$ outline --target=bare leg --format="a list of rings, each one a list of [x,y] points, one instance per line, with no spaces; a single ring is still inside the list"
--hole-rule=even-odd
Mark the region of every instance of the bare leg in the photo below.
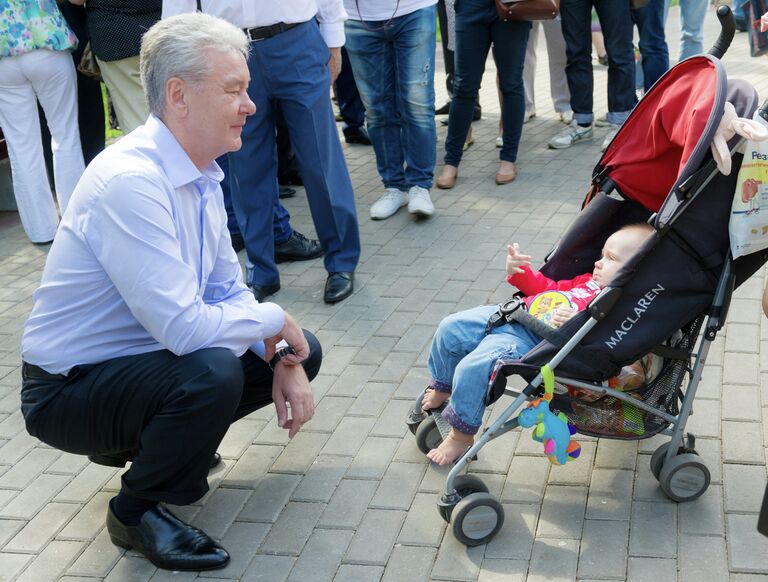
[[[427,411],[438,408],[450,398],[450,392],[442,392],[429,388],[428,388],[422,402],[422,410]]]
[[[445,465],[453,462],[467,451],[472,445],[474,441],[474,436],[463,433],[454,428],[452,428],[445,440],[436,448],[428,452],[426,457],[439,465]]]

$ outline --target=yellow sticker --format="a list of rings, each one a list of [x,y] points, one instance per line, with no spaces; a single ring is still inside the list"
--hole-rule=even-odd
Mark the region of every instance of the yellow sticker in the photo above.
[[[530,314],[543,322],[553,326],[551,321],[554,312],[557,308],[562,306],[572,309],[573,305],[564,293],[557,291],[545,291],[535,296],[528,309]]]

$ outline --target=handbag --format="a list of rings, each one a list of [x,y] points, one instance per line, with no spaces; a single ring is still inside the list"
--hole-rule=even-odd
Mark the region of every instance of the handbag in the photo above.
[[[77,70],[84,75],[99,81],[103,81],[99,65],[93,52],[92,53],[90,42],[88,42],[85,47],[79,62],[77,66]]]
[[[537,20],[551,20],[558,16],[560,0],[507,0],[506,2],[502,0],[495,0],[496,9],[499,17],[502,21]]]
[[[633,9],[639,9],[645,6],[649,3],[650,0],[630,0],[630,8]]]

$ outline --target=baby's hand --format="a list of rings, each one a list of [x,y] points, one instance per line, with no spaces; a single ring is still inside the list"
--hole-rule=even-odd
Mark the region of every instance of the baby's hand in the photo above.
[[[518,274],[523,273],[522,266],[530,266],[531,256],[520,254],[517,242],[507,246],[508,252],[506,259],[506,271],[508,275]]]
[[[556,308],[552,313],[551,322],[554,327],[560,327],[572,318],[578,313],[578,309],[575,307],[571,308],[562,306]]]

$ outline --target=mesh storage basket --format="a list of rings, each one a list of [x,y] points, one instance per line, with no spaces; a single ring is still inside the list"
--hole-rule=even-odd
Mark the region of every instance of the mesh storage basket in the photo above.
[[[670,424],[665,419],[634,406],[630,403],[609,395],[600,396],[593,400],[556,395],[557,404],[580,433],[588,435],[621,439],[641,439],[650,437],[665,429]],[[626,393],[652,407],[674,416],[679,412],[678,406],[682,383],[690,368],[690,355],[705,317],[699,317],[685,329],[672,347],[687,353],[688,357],[684,359],[666,359],[660,373],[649,383]]]

